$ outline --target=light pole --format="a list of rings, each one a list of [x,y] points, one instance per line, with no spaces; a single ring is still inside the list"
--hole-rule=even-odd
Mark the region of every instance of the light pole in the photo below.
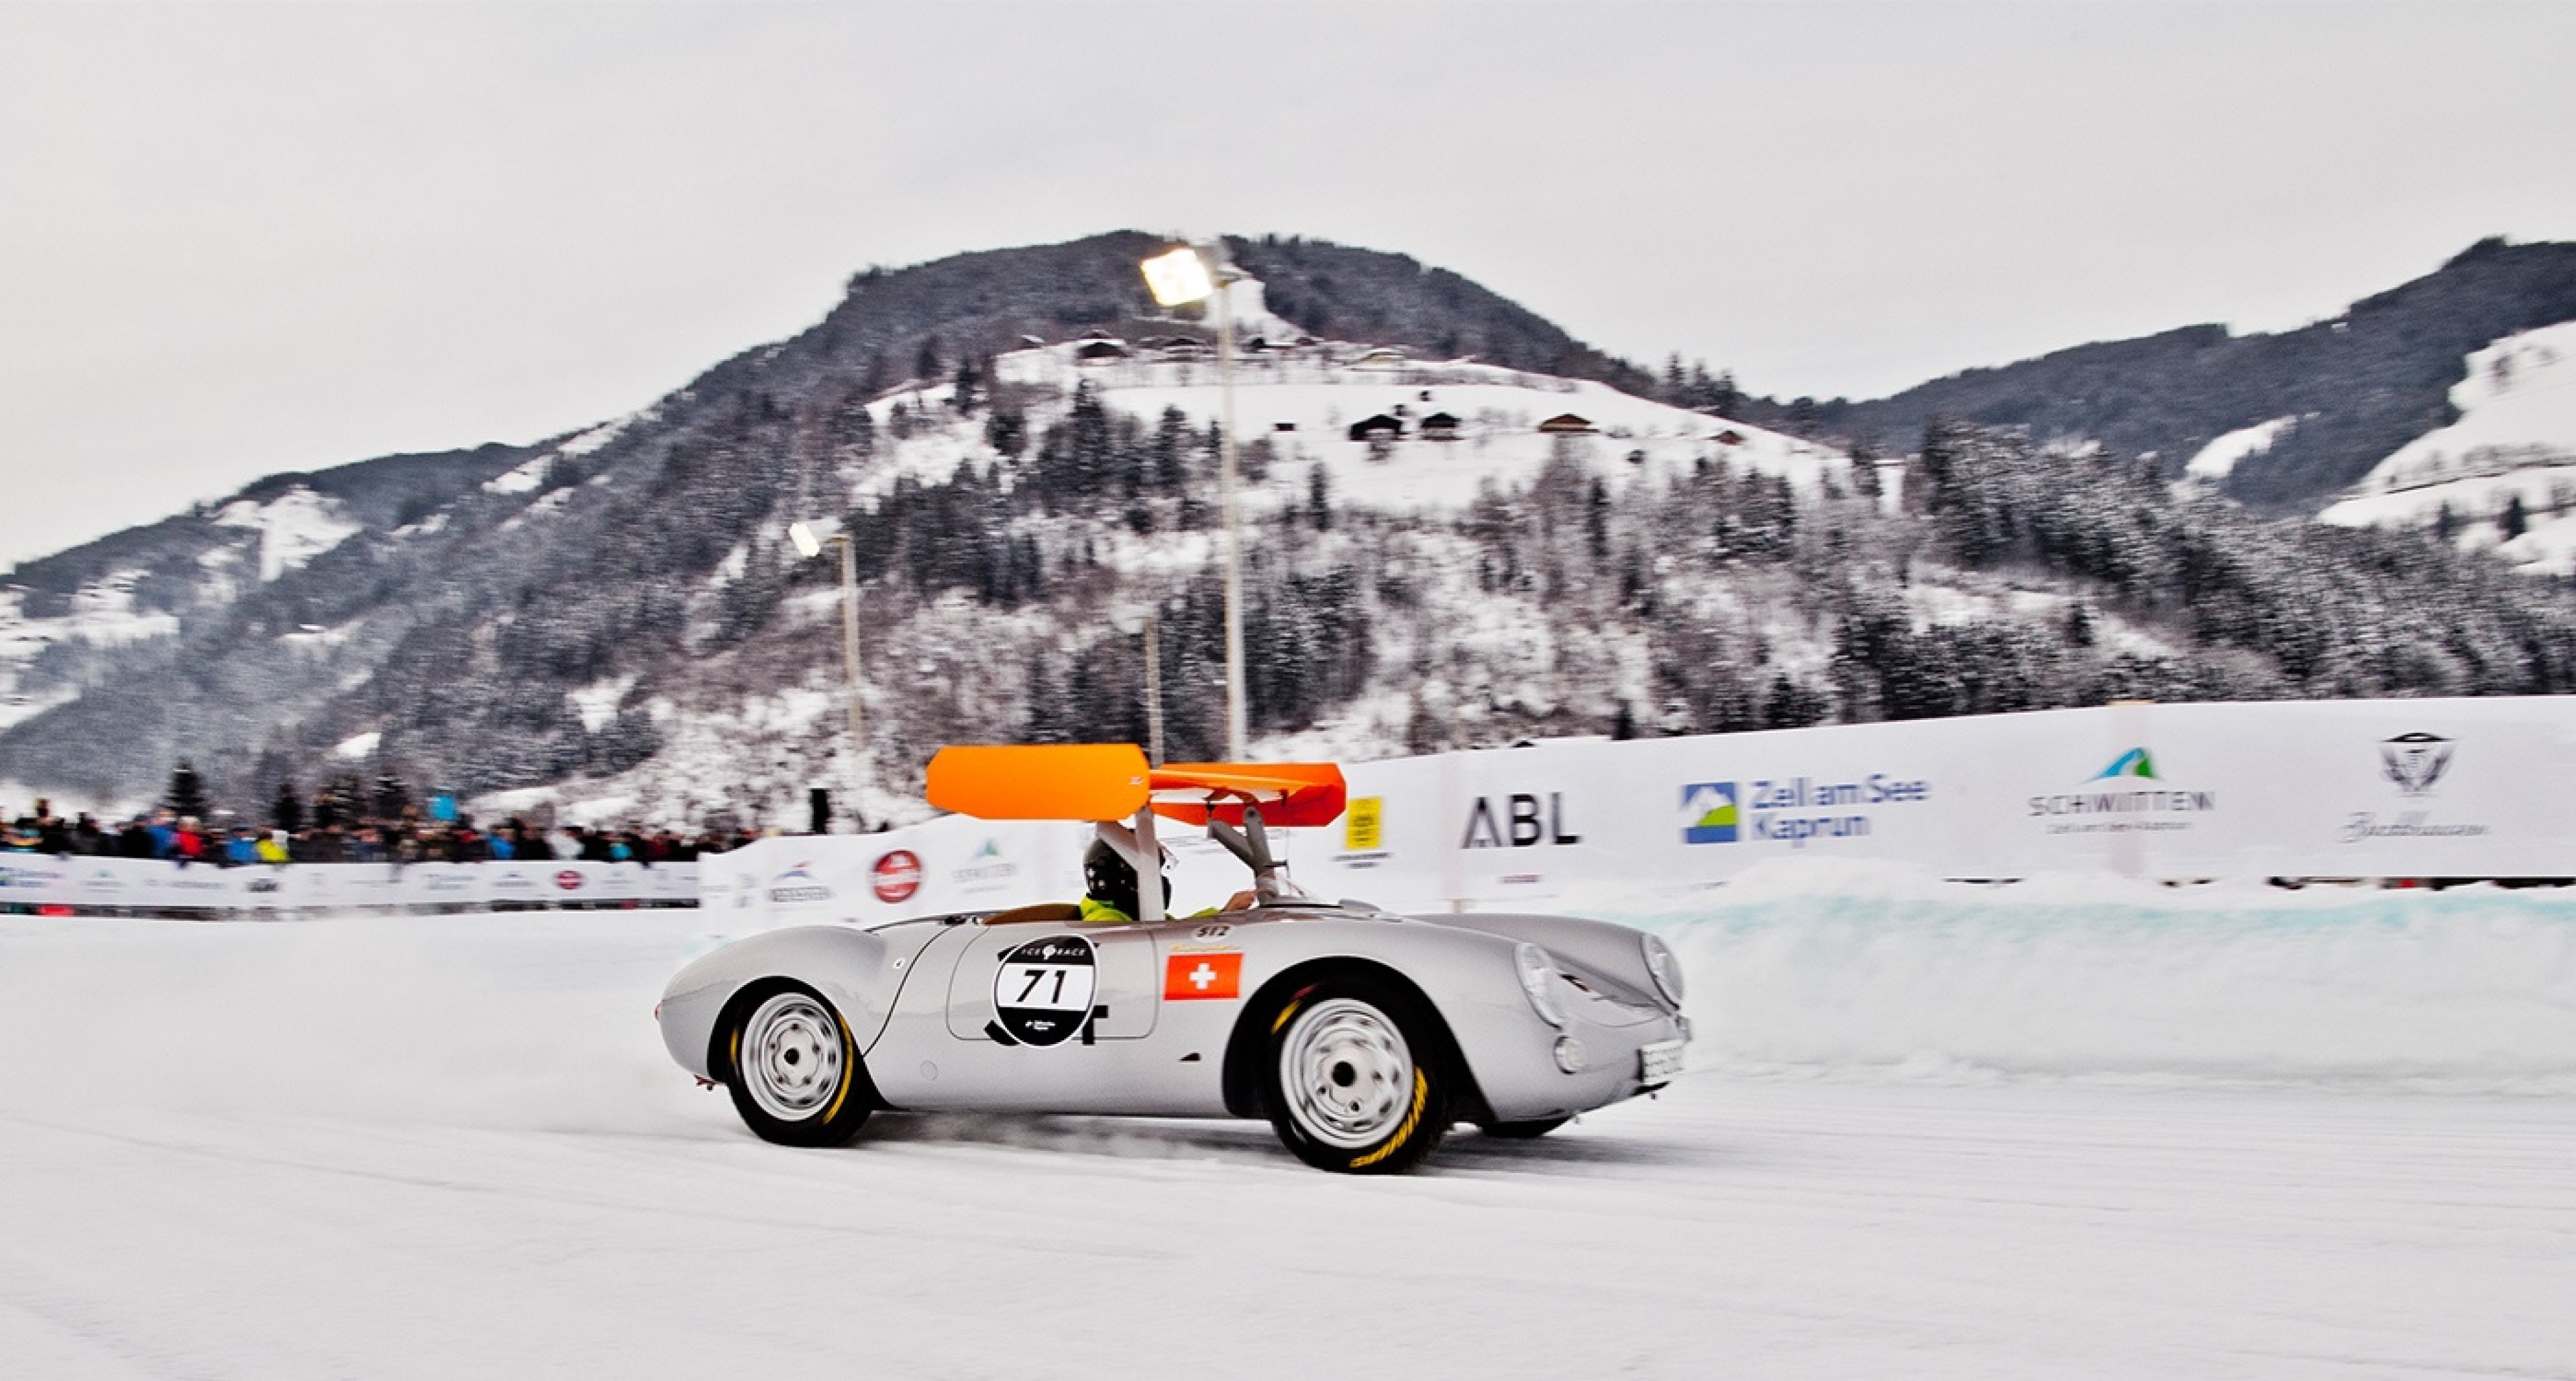
[[[1124,611],[1116,618],[1115,625],[1122,633],[1141,633],[1143,642],[1144,680],[1148,728],[1148,759],[1150,765],[1159,766],[1164,762],[1162,723],[1162,699],[1159,679],[1158,610],[1148,609]]]
[[[846,532],[818,530],[818,525],[800,522],[790,525],[789,536],[802,556],[812,560],[828,545],[838,548],[845,680],[847,692],[848,727],[853,755],[851,813],[854,830],[864,828],[863,797],[869,778],[866,743],[863,731],[854,546]]]
[[[1156,302],[1167,307],[1215,299],[1218,324],[1221,397],[1221,507],[1224,536],[1225,648],[1227,703],[1227,759],[1242,760],[1247,729],[1241,603],[1241,563],[1238,503],[1238,467],[1233,386],[1233,328],[1228,287],[1243,276],[1227,260],[1221,239],[1204,249],[1185,245],[1143,262],[1141,268]]]

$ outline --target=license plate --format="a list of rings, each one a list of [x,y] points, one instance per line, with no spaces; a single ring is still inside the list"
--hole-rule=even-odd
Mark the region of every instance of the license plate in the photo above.
[[[1685,1041],[1674,1040],[1649,1044],[1639,1049],[1640,1083],[1647,1085],[1658,1085],[1670,1082],[1683,1071]]]

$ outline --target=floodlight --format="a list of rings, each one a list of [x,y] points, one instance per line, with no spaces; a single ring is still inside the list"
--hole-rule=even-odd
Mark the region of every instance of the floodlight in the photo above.
[[[1203,301],[1216,293],[1216,283],[1204,258],[1194,247],[1183,246],[1143,262],[1141,267],[1150,291],[1159,305],[1170,307]]]
[[[803,557],[810,559],[819,555],[824,546],[811,524],[803,522],[796,522],[789,527],[789,537]]]

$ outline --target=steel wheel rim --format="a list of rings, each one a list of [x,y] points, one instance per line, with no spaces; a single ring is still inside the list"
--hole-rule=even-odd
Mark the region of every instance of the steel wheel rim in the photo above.
[[[1297,1016],[1282,1046],[1279,1072],[1290,1118],[1303,1133],[1336,1149],[1355,1150],[1378,1144],[1395,1132],[1411,1109],[1415,1067],[1404,1035],[1382,1011],[1364,1002],[1335,998],[1318,1004]]]
[[[745,1087],[755,1104],[772,1117],[788,1121],[803,1120],[830,1104],[839,1093],[844,1079],[844,1043],[837,1020],[819,1000],[802,993],[781,993],[762,1002],[745,1024],[738,1067]]]

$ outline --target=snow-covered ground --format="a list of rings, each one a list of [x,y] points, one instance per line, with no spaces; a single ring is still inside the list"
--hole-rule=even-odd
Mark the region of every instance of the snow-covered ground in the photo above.
[[[2214,486],[2223,481],[2239,463],[2251,456],[2268,451],[2284,431],[2299,419],[2294,415],[2277,418],[2226,433],[2212,440],[2188,461],[2184,473],[2188,480]]]
[[[2323,512],[2322,521],[2349,526],[2432,528],[2447,509],[2458,544],[2467,548],[2496,547],[2504,557],[2534,571],[2561,574],[2576,570],[2576,321],[2506,337],[2465,357],[2467,376],[2449,392],[2461,418],[2410,443],[2380,462],[2346,497]],[[2518,498],[2525,514],[2525,532],[2507,541],[2500,525],[2507,505]]]
[[[218,512],[213,521],[220,526],[251,529],[259,532],[258,577],[262,582],[274,581],[287,571],[299,568],[363,530],[365,525],[351,516],[341,502],[298,484],[270,501],[235,500]]]
[[[881,1116],[853,1148],[803,1153],[757,1143],[662,1056],[648,1009],[709,923],[686,911],[228,924],[0,919],[0,1270],[0,1372],[31,1377],[856,1374],[875,1376],[1961,1376],[2311,1377],[2576,1374],[2576,900],[2562,894],[2192,891],[2066,883],[1983,890],[1814,872],[1769,875],[1655,917],[1692,966],[1696,1068],[1661,1099],[1607,1110],[1536,1144],[1457,1134],[1420,1176],[1362,1182],[1303,1169],[1256,1124]]]

